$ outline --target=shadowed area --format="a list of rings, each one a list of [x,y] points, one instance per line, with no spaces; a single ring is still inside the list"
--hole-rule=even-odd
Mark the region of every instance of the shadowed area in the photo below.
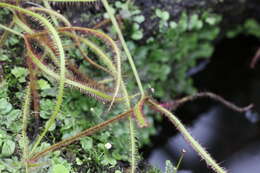
[[[258,153],[259,149],[260,136],[259,131],[259,113],[260,109],[259,100],[257,96],[260,86],[259,73],[260,66],[258,63],[255,69],[250,69],[250,62],[253,57],[255,52],[260,44],[257,38],[241,35],[233,39],[226,39],[222,40],[216,44],[215,52],[211,59],[209,64],[205,68],[193,76],[195,84],[199,91],[210,91],[218,94],[240,106],[244,106],[250,103],[254,103],[255,107],[250,111],[243,114],[234,112],[220,104],[208,99],[200,99],[186,104],[175,112],[185,123],[191,133],[211,154],[221,165],[225,167],[231,172],[242,173],[255,170],[260,170]],[[182,163],[181,169],[190,171],[195,173],[208,173],[210,171],[205,164],[182,138],[179,134],[175,136],[170,137],[173,132],[171,125],[164,128],[161,133],[169,137],[153,137],[160,143],[156,148],[149,156],[149,162],[164,171],[164,159],[172,160],[175,165],[178,160],[182,149],[185,149],[187,152]],[[159,139],[163,139],[161,143]]]

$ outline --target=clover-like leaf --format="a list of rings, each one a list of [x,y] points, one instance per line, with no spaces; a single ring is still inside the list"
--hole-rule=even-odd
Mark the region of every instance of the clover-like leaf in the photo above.
[[[45,80],[41,79],[37,81],[38,85],[41,90],[50,89],[51,88],[50,84]]]
[[[69,173],[70,172],[64,165],[60,164],[57,164],[53,166],[53,170],[52,173]]]
[[[3,99],[0,99],[0,114],[4,115],[8,113],[12,110],[12,106],[5,98],[1,98]]]
[[[18,81],[22,83],[27,81],[25,79],[28,74],[28,70],[26,68],[20,67],[15,67],[15,68],[11,70],[11,72],[17,79],[18,77]]]
[[[93,145],[93,139],[89,137],[86,137],[82,139],[81,138],[80,143],[83,149],[87,151],[91,149],[92,149]]]
[[[4,142],[2,148],[2,150],[1,155],[4,156],[9,156],[13,154],[15,149],[15,143],[11,140],[7,140],[5,141]]]

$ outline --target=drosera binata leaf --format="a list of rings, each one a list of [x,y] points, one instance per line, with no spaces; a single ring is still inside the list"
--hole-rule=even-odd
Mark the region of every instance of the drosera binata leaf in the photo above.
[[[2,7],[14,10],[29,16],[36,20],[37,21],[47,30],[49,35],[50,35],[52,41],[56,48],[57,54],[59,58],[60,62],[59,67],[60,72],[59,77],[59,86],[58,93],[56,99],[56,105],[54,109],[51,117],[47,123],[44,130],[37,140],[36,141],[33,147],[31,152],[33,152],[39,144],[47,132],[54,122],[60,111],[61,105],[63,101],[64,88],[65,80],[65,55],[61,41],[60,37],[59,37],[58,33],[54,27],[47,19],[40,15],[34,12],[10,4],[0,2],[0,7]]]
[[[94,97],[99,98],[102,100],[106,101],[110,101],[114,98],[111,95],[98,90],[88,86],[89,85],[70,79],[66,78],[65,80],[65,84],[69,86],[74,87],[87,94],[89,94]],[[44,72],[55,79],[58,80],[60,79],[58,74],[52,70],[40,61],[38,57],[32,52],[31,47],[27,38],[25,36],[25,41],[30,58],[32,58],[32,60],[37,66],[39,68]],[[122,101],[126,98],[122,97],[116,97],[115,101]]]
[[[99,98],[102,100],[111,102],[114,98],[114,101],[122,101],[126,98],[122,97],[118,97],[112,98],[115,97],[110,94],[111,93],[106,93],[102,91],[100,91],[92,87],[85,83],[80,82],[72,79],[66,78],[65,80],[65,84],[74,87],[78,89],[81,91],[91,95],[92,96]],[[25,36],[24,38],[28,53],[33,62],[38,66],[41,70],[57,80],[60,80],[58,74],[51,69],[46,65],[42,63],[39,59],[42,59],[36,55],[32,50],[32,45],[31,47],[30,40],[31,36]],[[116,46],[116,45],[112,39],[104,34],[105,33],[98,32],[94,30],[86,28],[74,27],[64,27],[66,28],[57,29],[61,32],[66,31],[77,31],[93,33],[95,36],[100,37],[106,40],[112,48],[113,50]],[[110,60],[104,53],[102,57],[111,71],[117,76],[117,70],[114,66],[111,60]],[[101,56],[102,53],[98,51],[96,53]],[[115,51],[116,55],[117,53],[116,49]],[[45,33],[41,33],[39,34],[43,34]]]

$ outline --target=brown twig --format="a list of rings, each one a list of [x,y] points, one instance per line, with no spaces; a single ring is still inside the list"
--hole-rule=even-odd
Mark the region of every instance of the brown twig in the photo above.
[[[171,109],[176,109],[180,106],[187,102],[192,101],[199,98],[203,98],[207,97],[217,101],[221,103],[227,107],[237,112],[245,112],[252,108],[253,106],[253,104],[251,104],[245,107],[239,107],[229,101],[226,100],[220,96],[210,92],[201,92],[191,96],[187,96],[177,100],[161,104],[160,105],[166,108]]]
[[[111,23],[111,20],[109,19],[105,19],[95,25],[93,28],[94,29],[99,29],[106,26],[107,25]],[[123,24],[122,17],[120,16],[116,16],[116,18],[121,27],[122,28],[123,28]]]
[[[123,113],[119,115],[118,115],[111,119],[97,125],[86,130],[81,132],[74,136],[66,139],[51,146],[47,148],[42,151],[35,154],[28,160],[32,163],[35,162],[41,157],[47,154],[48,153],[66,146],[82,138],[83,137],[88,136],[98,131],[114,122],[115,122],[128,116],[131,115],[131,114],[133,110],[129,110],[129,111]]]
[[[253,68],[251,69],[255,68],[257,62],[260,58],[260,49],[259,47],[256,53],[251,62],[250,67],[251,68]]]
[[[29,72],[30,86],[32,98],[33,108],[34,117],[35,121],[34,128],[34,135],[32,136],[36,136],[38,134],[39,124],[40,126],[39,121],[40,113],[40,97],[38,92],[37,81],[37,76],[36,72],[37,70],[36,68],[29,57],[26,58],[26,59]]]

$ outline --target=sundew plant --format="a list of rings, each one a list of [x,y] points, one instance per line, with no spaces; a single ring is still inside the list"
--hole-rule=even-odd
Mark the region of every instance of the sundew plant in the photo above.
[[[0,143],[1,152],[0,159],[0,171],[19,172],[78,172],[96,172],[95,165],[90,165],[97,162],[117,173],[123,171],[134,173],[138,171],[138,163],[140,159],[138,152],[138,142],[137,133],[145,133],[152,121],[146,114],[149,110],[165,116],[182,135],[185,139],[213,171],[219,173],[227,173],[190,134],[178,118],[167,108],[180,105],[188,101],[201,97],[209,97],[216,100],[237,111],[242,112],[250,109],[251,105],[244,108],[239,108],[218,96],[211,93],[201,93],[183,98],[173,103],[163,104],[156,100],[150,92],[144,88],[130,50],[126,42],[116,15],[107,0],[46,0],[29,2],[20,0],[1,0],[0,5],[1,24],[0,55],[1,66],[0,71],[1,86],[0,97],[0,112],[1,116]],[[105,9],[108,18],[91,28],[75,26],[62,14],[51,8],[51,4],[64,5],[68,8],[73,8],[73,4],[92,6],[97,3]],[[163,33],[163,28],[167,23],[168,18],[165,12],[157,10],[156,15],[161,18],[160,29]],[[123,170],[119,167],[115,167],[117,160],[126,161],[130,163],[127,169]],[[136,40],[141,39],[143,33],[135,27],[135,32],[131,37]],[[135,81],[135,86],[129,86],[126,79],[131,75]],[[99,28],[104,24],[113,25],[113,31]],[[81,169],[81,165],[88,165],[89,169]],[[98,134],[95,139],[88,137],[94,134]],[[132,74],[125,73],[126,69],[130,69]],[[140,22],[144,19],[140,16],[136,20]],[[92,122],[86,121],[86,117],[93,120]],[[112,154],[108,151],[113,148]],[[175,23],[170,24],[175,28]],[[116,4],[123,8],[122,4]],[[89,20],[93,20],[90,15]],[[159,47],[162,52],[163,47]]]

